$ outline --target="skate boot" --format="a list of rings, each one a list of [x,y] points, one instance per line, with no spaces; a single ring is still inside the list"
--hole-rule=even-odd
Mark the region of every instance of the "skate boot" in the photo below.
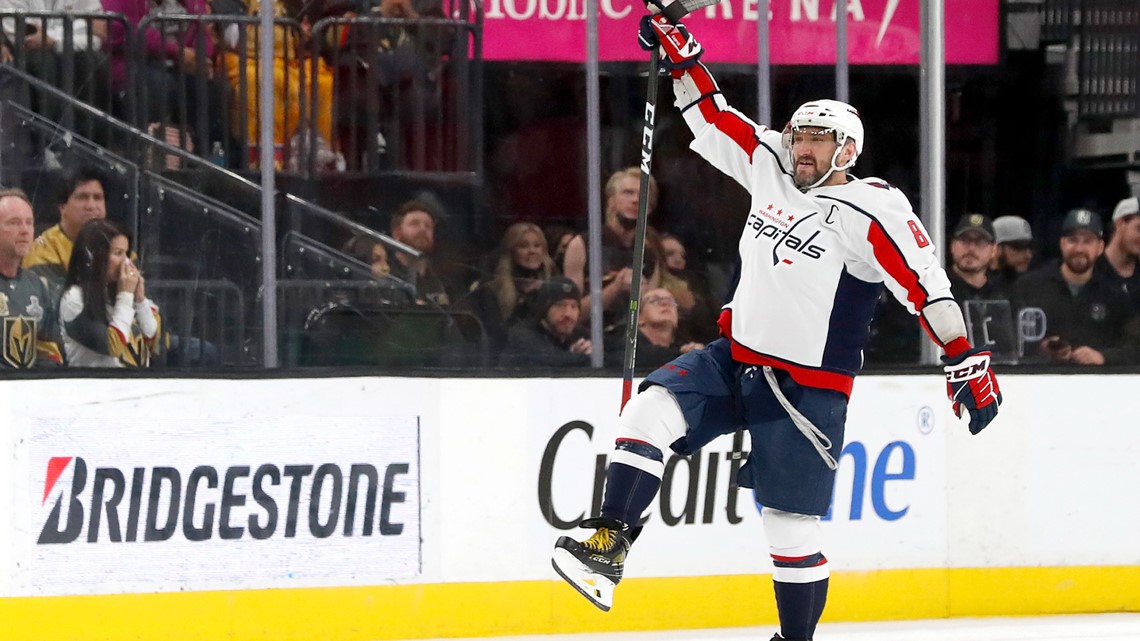
[[[774,637],[769,641],[812,641],[810,640],[806,640],[786,639],[777,632]]]
[[[631,528],[619,520],[601,517],[583,520],[579,527],[596,528],[595,534],[580,543],[568,536],[559,537],[552,558],[552,566],[561,577],[596,606],[605,612],[611,610],[614,587],[620,582],[627,553],[641,531],[641,526]]]

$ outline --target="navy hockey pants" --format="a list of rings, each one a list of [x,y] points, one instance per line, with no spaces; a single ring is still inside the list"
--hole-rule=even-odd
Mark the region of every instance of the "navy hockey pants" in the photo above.
[[[809,441],[797,428],[776,398],[761,368],[744,365],[732,359],[729,340],[721,338],[704,348],[684,354],[650,374],[641,384],[640,389],[656,384],[668,388],[677,399],[687,424],[686,436],[671,445],[678,454],[690,455],[720,435],[733,433],[742,425],[748,429],[752,441],[751,451],[737,478],[738,485],[753,489],[755,497],[762,505],[789,512],[825,516],[831,503],[835,475]],[[775,369],[776,379],[782,392],[791,404],[829,438],[832,445],[829,451],[837,460],[842,449],[848,397],[841,392],[798,385],[786,371]]]

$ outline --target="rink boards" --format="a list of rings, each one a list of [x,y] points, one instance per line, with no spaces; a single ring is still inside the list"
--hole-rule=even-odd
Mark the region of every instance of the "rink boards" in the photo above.
[[[774,621],[768,556],[756,506],[748,492],[730,488],[732,439],[720,439],[692,459],[672,459],[645,532],[634,549],[612,613],[602,614],[557,580],[548,563],[552,542],[598,504],[621,386],[613,379],[420,379],[360,377],[280,380],[77,380],[11,381],[0,387],[0,565],[0,638],[6,640],[237,639],[355,640],[758,625]],[[949,413],[940,377],[933,374],[913,377],[861,377],[856,384],[832,512],[824,522],[825,550],[834,573],[826,621],[851,621],[1004,614],[1140,611],[1140,552],[1136,546],[1139,436],[1133,398],[1140,376],[1004,376],[1002,416],[978,437]]]

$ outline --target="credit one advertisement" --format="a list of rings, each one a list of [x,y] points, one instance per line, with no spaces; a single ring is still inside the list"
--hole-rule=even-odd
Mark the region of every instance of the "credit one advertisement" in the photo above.
[[[483,56],[489,60],[530,60],[584,62],[586,53],[586,0],[485,0]],[[852,64],[919,64],[921,39],[919,0],[847,0],[848,58]],[[836,2],[829,0],[769,0],[769,50],[772,64],[834,65],[836,58]],[[697,10],[684,20],[704,49],[703,62],[756,64],[758,58],[757,39],[758,4],[755,0],[723,0],[715,6]],[[999,0],[956,0],[945,4],[945,59],[948,64],[997,64],[999,57]],[[647,61],[647,55],[636,43],[639,18],[646,12],[642,0],[598,0],[599,59],[603,61]]]
[[[946,430],[967,428],[953,421],[941,378],[929,377],[879,379],[869,390],[857,380],[848,413],[846,435],[830,514],[823,518],[824,551],[835,570],[862,570],[945,566],[947,545],[946,474]],[[750,490],[737,488],[732,483],[741,461],[732,457],[733,437],[724,435],[691,457],[667,456],[662,488],[647,511],[648,520],[626,567],[627,576],[684,576],[771,573],[771,565],[759,512]],[[545,415],[541,437],[532,445],[541,451],[531,466],[537,492],[537,510],[547,546],[564,533],[581,539],[590,532],[576,527],[577,520],[597,513],[602,500],[606,468],[617,432],[617,383],[613,381],[578,381],[572,394],[556,394],[533,400],[535,417]],[[533,554],[549,557],[549,546]],[[741,444],[746,452],[750,442],[746,434]]]
[[[14,511],[17,516],[16,558],[22,559],[12,579],[19,593],[35,595],[91,594],[216,589],[246,589],[374,584],[421,575],[419,426],[417,418],[265,416],[232,421],[161,418],[120,420],[105,418],[33,418],[29,435],[16,446],[18,483]]]

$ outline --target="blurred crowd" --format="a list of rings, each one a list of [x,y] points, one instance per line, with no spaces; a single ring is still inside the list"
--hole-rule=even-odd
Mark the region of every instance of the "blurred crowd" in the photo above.
[[[432,313],[478,339],[479,358],[462,363],[511,367],[587,367],[599,352],[606,367],[622,366],[630,292],[639,281],[638,370],[649,370],[716,338],[719,309],[730,294],[731,259],[701,262],[708,250],[685,245],[707,235],[728,236],[718,223],[656,215],[661,194],[656,180],[640,195],[640,170],[632,166],[613,172],[605,181],[601,248],[591,253],[582,219],[503,217],[499,245],[484,256],[471,258],[478,248],[439,247],[436,229],[448,216],[433,194],[409,198],[381,213],[369,232],[334,240],[349,272],[379,285],[364,293],[341,288],[305,310],[303,331],[336,335],[342,326],[322,323],[348,307],[359,318],[413,309]],[[0,64],[9,65],[193,153],[233,169],[255,168],[261,131],[258,89],[260,47],[256,0],[0,0]],[[221,366],[225,346],[164,323],[161,310],[174,304],[147,288],[147,267],[121,218],[107,212],[107,179],[99,169],[75,164],[58,170],[59,194],[45,206],[18,189],[0,189],[0,317],[4,318],[2,358],[6,366]],[[457,40],[439,0],[275,0],[273,154],[280,170],[376,171],[396,155],[423,155],[424,128],[409,125],[438,111],[447,86],[439,74]],[[963,213],[949,231],[947,273],[965,314],[972,343],[990,347],[998,362],[1087,365],[1140,365],[1140,212],[1133,197],[1121,200],[1111,213],[1078,208],[1064,214],[1058,238],[1040,236],[1026,218]],[[866,349],[868,366],[918,364],[922,334],[914,318],[884,293]],[[26,127],[12,126],[7,109],[0,125],[0,165],[52,167],[40,159],[47,149]],[[0,74],[0,100],[20,104],[49,120],[65,119],[61,103],[43,92],[21,90],[13,75]],[[662,146],[655,168],[659,176],[703,175],[688,166],[686,152],[675,139]],[[638,205],[644,196],[648,213],[645,260],[639,274],[632,267]],[[521,157],[550,156],[537,139],[505,147]],[[601,345],[589,339],[589,317],[595,307],[604,319]],[[102,143],[94,126],[80,115],[71,125]],[[529,182],[513,192],[547,200],[550,195]],[[600,256],[601,283],[590,283],[590,255]],[[703,211],[714,205],[702,200],[685,210]],[[338,357],[326,355],[313,363],[340,364]],[[540,171],[551,180],[563,179],[558,171]],[[166,169],[178,169],[179,161],[168,155]],[[350,362],[371,364],[367,352]],[[426,313],[410,322],[428,323]]]
[[[230,168],[256,168],[261,131],[258,83],[260,76],[259,1],[233,0],[0,0],[0,63],[10,65],[147,133]],[[424,136],[443,134],[411,130],[411,124],[440,117],[440,71],[457,42],[456,20],[448,24],[439,0],[276,0],[273,4],[274,157],[278,170],[378,170],[394,151],[422,144]],[[0,99],[12,100],[57,123],[65,112],[61,101],[42,91],[27,91],[14,76],[0,75]],[[35,156],[43,150],[18,127],[4,127],[5,163]],[[77,131],[101,144],[113,141],[94,119],[78,114],[73,125]]]
[[[955,297],[963,308],[973,340],[992,347],[996,358],[1010,362],[1087,366],[1140,364],[1140,208],[1136,196],[1120,200],[1108,217],[1092,209],[1078,208],[1065,212],[1054,248],[1043,244],[1025,218],[1009,215],[994,218],[974,213],[962,214],[949,235],[947,271]],[[901,338],[898,330],[905,321],[889,303],[880,305],[870,359],[881,363],[904,362],[917,356],[918,344]],[[1039,260],[1046,249],[1058,257]]]
[[[598,300],[591,295],[589,248],[583,232],[563,226],[516,222],[507,226],[499,244],[474,270],[447,265],[435,237],[442,213],[431,197],[408,200],[391,212],[384,232],[354,235],[340,249],[372,279],[393,286],[373,291],[370,299],[344,299],[339,303],[367,310],[423,308],[473,317],[486,344],[486,364],[508,367],[589,367],[593,353],[601,351],[606,367],[621,367],[626,340],[626,312],[634,277],[640,279],[637,364],[640,370],[652,369],[717,337],[717,317],[727,292],[715,290],[703,270],[691,267],[684,244],[676,236],[653,227],[658,186],[650,179],[645,259],[640,275],[631,268],[639,201],[639,169],[631,167],[614,172],[606,181]],[[0,316],[4,317],[3,360],[8,367],[55,366],[144,367],[152,364],[220,366],[215,344],[165,329],[159,305],[147,295],[147,280],[127,230],[108,219],[105,178],[97,169],[82,166],[61,175],[56,205],[59,220],[36,237],[32,203],[19,189],[0,190],[0,280]],[[1059,259],[1037,260],[1043,249],[1028,220],[1017,216],[961,215],[950,233],[948,275],[974,341],[992,348],[996,359],[1011,363],[1060,363],[1085,366],[1140,364],[1140,206],[1133,196],[1120,201],[1108,217],[1088,209],[1075,209],[1065,214],[1058,239]],[[916,321],[884,293],[867,350],[869,364],[916,363],[920,335]],[[605,331],[602,344],[593,344],[588,332],[589,309],[600,306]]]

